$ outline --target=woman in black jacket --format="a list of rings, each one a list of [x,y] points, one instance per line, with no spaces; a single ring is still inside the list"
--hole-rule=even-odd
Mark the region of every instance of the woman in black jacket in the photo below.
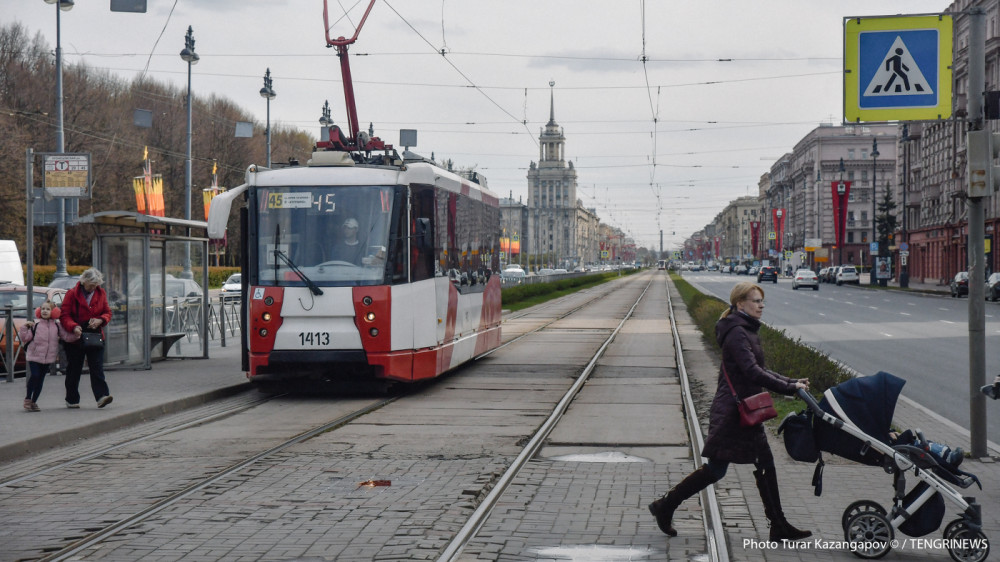
[[[648,505],[660,529],[669,536],[677,536],[677,531],[672,526],[672,514],[682,502],[723,477],[730,463],[746,464],[753,463],[757,469],[754,475],[770,526],[770,541],[797,540],[811,536],[811,532],[797,529],[787,522],[782,510],[773,457],[767,441],[763,424],[745,428],[740,424],[737,404],[724,373],[728,376],[737,395],[742,399],[767,390],[791,396],[798,389],[808,389],[808,379],[792,379],[766,369],[758,332],[764,307],[764,291],[757,284],[742,282],[733,287],[730,297],[731,306],[722,315],[716,325],[716,338],[722,349],[722,365],[720,369],[718,388],[710,410],[709,434],[702,454],[710,460],[678,484],[666,495]]]

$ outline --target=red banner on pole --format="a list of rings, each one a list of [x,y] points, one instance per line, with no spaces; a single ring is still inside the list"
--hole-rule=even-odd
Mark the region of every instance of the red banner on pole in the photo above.
[[[756,257],[758,253],[757,248],[758,248],[759,236],[760,221],[750,221],[751,235],[751,254]]]
[[[782,208],[772,209],[772,217],[775,228],[776,236],[776,246],[775,244],[776,251],[780,253],[783,249],[784,226],[786,217],[786,210]]]
[[[846,234],[847,204],[851,185],[851,181],[833,181],[831,184],[833,203],[833,207],[835,234],[836,243],[839,248],[844,246]]]

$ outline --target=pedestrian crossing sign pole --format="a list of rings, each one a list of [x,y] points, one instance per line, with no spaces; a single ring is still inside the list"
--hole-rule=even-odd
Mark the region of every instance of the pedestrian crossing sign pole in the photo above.
[[[844,18],[844,120],[849,123],[948,119],[952,112],[952,17],[944,14],[929,15],[860,17]]]

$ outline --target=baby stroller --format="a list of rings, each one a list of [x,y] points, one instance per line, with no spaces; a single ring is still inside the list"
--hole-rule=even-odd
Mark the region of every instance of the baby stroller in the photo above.
[[[962,456],[961,448],[954,451],[925,439],[919,430],[905,432],[897,438],[890,435],[890,427],[896,403],[905,381],[888,373],[880,372],[875,375],[850,380],[827,390],[819,404],[804,390],[798,390],[798,396],[808,404],[809,410],[789,415],[782,423],[786,448],[794,459],[811,462],[819,460],[813,482],[821,494],[823,464],[819,452],[824,451],[870,466],[880,466],[893,477],[894,497],[890,512],[875,501],[864,499],[851,503],[844,511],[842,521],[845,539],[857,557],[869,559],[881,558],[890,551],[897,531],[913,537],[928,535],[939,528],[944,516],[946,500],[959,508],[959,517],[947,524],[943,532],[944,544],[953,560],[960,562],[982,562],[989,555],[989,542],[981,528],[981,507],[973,497],[965,497],[952,486],[967,489],[974,483],[982,487],[976,476],[958,469]],[[910,491],[906,492],[906,477],[909,473],[919,481]]]

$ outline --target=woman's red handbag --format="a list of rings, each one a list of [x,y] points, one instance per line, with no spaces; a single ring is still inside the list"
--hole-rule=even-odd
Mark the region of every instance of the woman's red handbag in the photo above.
[[[737,403],[740,419],[741,426],[748,427],[756,426],[765,421],[777,417],[777,413],[774,407],[773,399],[769,393],[765,391],[741,400],[736,393],[723,363],[722,367],[723,373]]]

